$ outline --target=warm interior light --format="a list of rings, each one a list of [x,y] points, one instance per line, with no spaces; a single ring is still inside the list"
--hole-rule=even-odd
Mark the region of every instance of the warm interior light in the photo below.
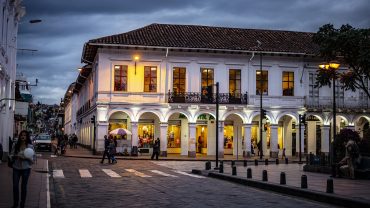
[[[321,64],[320,63],[319,68],[324,69],[329,69],[330,65],[329,67],[329,64]]]
[[[330,68],[337,69],[339,68],[340,64],[337,62],[330,62],[329,64]]]
[[[256,74],[259,75],[262,73],[259,71],[257,71]]]
[[[134,56],[134,60],[137,61],[138,61],[140,57],[138,56]]]
[[[114,68],[116,69],[120,69],[120,66],[117,65],[116,64]]]
[[[78,68],[78,71],[82,71],[82,68]]]

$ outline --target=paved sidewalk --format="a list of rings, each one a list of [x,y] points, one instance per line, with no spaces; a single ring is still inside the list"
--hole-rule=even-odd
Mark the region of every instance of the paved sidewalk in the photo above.
[[[198,154],[197,153],[196,158],[191,158],[187,156],[182,156],[178,154],[168,154],[167,157],[159,157],[159,160],[182,161],[202,161],[215,160],[215,156],[210,156],[202,154]],[[103,155],[93,155],[92,151],[86,148],[80,146],[79,145],[77,149],[73,149],[67,148],[65,156],[69,157],[92,158],[101,159]],[[117,159],[140,160],[148,160],[152,159],[150,154],[145,154],[144,152],[144,154],[137,156],[116,156]],[[231,155],[224,155],[224,158],[219,158],[219,160],[229,161],[233,160],[237,160],[237,159],[241,161],[244,160],[243,156],[238,156],[238,157]],[[294,162],[298,162],[298,158],[296,157],[292,157],[288,159],[290,160],[288,161]],[[256,159],[260,160],[259,159],[258,155],[253,157],[249,157],[248,160],[251,161]],[[275,158],[271,158],[269,162],[275,162]],[[305,162],[305,158],[301,158],[304,160]]]
[[[46,181],[48,176],[46,162],[47,164],[47,160],[38,158],[37,163],[34,164],[31,173],[28,183],[28,188],[26,204],[26,208],[47,208],[47,188]],[[6,162],[3,162],[0,166],[0,191],[1,189],[0,196],[0,207],[10,207],[13,205],[12,182],[12,169],[8,167]]]

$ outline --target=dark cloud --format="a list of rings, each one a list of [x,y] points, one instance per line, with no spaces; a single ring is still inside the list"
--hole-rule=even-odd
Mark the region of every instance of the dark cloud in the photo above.
[[[58,103],[71,82],[75,81],[77,74],[76,68],[81,66],[80,60],[83,44],[91,39],[126,32],[153,23],[191,24],[230,27],[255,28],[316,32],[321,25],[332,22],[336,27],[348,23],[355,27],[370,27],[370,1],[366,0],[281,0],[277,1],[265,0],[256,1],[246,0],[139,0],[132,1],[114,0],[75,0],[71,1],[49,0],[23,0],[27,13],[19,27],[18,48],[37,49],[37,52],[18,51],[18,70],[28,76],[31,81],[38,77],[40,85],[32,89],[36,99],[49,104]],[[32,19],[42,19],[42,23],[34,24],[27,23]]]

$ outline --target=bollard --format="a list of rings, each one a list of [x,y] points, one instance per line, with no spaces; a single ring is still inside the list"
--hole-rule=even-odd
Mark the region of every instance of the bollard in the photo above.
[[[301,178],[301,188],[303,189],[307,189],[308,188],[307,183],[307,176],[306,175],[302,175]]]
[[[277,166],[279,163],[279,159],[277,157],[276,162]]]
[[[255,161],[255,166],[258,166],[258,160],[256,158],[255,160],[254,163]]]
[[[285,158],[285,164],[288,164],[288,158]]]
[[[245,168],[247,165],[247,160],[244,160],[243,164]]]
[[[267,170],[263,170],[262,181],[268,181]]]
[[[280,177],[280,184],[282,185],[286,185],[286,177],[285,172],[281,172]]]
[[[330,179],[327,179],[327,186],[326,193],[334,193],[333,179],[332,178],[328,178]]]
[[[237,175],[237,168],[234,164],[234,166],[232,166],[232,175]]]
[[[231,166],[235,166],[235,161],[231,161]]]
[[[247,178],[252,178],[252,172],[251,168],[247,168]]]
[[[210,170],[211,168],[211,162],[209,161],[208,160],[205,164],[205,168],[206,170]]]
[[[223,161],[220,161],[219,173],[223,173],[224,172],[223,168],[224,170]]]
[[[265,165],[268,165],[269,163],[268,159],[265,159]]]

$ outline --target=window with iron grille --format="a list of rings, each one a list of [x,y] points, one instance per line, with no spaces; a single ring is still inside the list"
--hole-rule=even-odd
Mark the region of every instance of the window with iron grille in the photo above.
[[[174,67],[173,72],[173,92],[178,93],[185,93],[186,81],[186,68],[182,67]]]
[[[260,92],[263,92],[263,95],[268,95],[268,71],[262,71],[262,75],[259,69],[258,71],[257,69],[256,74],[256,94],[259,95],[260,95]],[[261,81],[262,83],[262,89],[261,86]]]
[[[229,72],[229,93],[233,96],[240,96],[241,90],[241,70],[239,69],[230,69]]]

